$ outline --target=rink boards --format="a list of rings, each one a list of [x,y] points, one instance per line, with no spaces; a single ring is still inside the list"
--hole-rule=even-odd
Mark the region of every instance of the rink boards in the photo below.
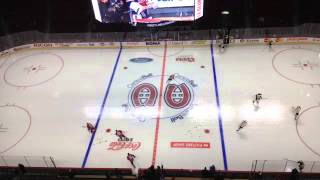
[[[58,167],[115,168],[131,168],[126,158],[128,152],[136,155],[136,164],[138,168],[148,168],[151,164],[164,166],[170,169],[200,169],[213,164],[219,169],[249,171],[253,160],[277,160],[288,159],[309,161],[319,159],[317,152],[320,148],[316,139],[318,133],[317,129],[319,122],[315,120],[319,113],[319,87],[320,81],[319,60],[319,46],[310,44],[292,45],[276,45],[270,49],[264,45],[244,46],[232,46],[223,52],[207,41],[200,41],[192,45],[151,42],[148,46],[137,48],[116,44],[112,47],[54,48],[47,44],[38,45],[37,49],[22,49],[0,58],[0,70],[1,76],[0,89],[0,155],[4,157],[9,156],[53,156]],[[302,106],[303,112],[298,122],[294,121],[291,108],[298,105]],[[258,110],[252,106],[252,98],[257,93],[263,93],[263,99]],[[237,134],[236,128],[242,120],[248,120],[248,126]],[[84,127],[88,121],[98,128],[92,135]],[[128,139],[120,140],[115,134],[115,130],[123,130]]]

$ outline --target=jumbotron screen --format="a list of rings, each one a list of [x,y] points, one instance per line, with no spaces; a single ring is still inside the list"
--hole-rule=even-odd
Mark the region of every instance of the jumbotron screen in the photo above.
[[[203,16],[203,0],[91,0],[93,6],[95,17],[98,21],[104,23],[129,23],[133,25],[136,25],[140,23],[147,24],[160,25],[165,24],[169,22],[182,21],[193,21]]]

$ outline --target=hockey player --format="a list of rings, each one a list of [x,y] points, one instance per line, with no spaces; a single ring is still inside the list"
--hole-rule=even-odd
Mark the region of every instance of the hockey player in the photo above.
[[[95,132],[96,129],[95,128],[92,123],[88,122],[87,122],[86,126],[87,130],[91,133]]]
[[[299,170],[300,172],[304,169],[305,165],[303,161],[299,160],[301,161],[297,161]]]
[[[272,49],[273,42],[274,41],[270,40],[269,39],[268,44],[269,49]]]
[[[135,169],[134,159],[137,157],[135,155],[128,153],[127,154],[127,159],[131,164]]]
[[[228,45],[230,40],[229,33],[229,32],[227,29],[223,38],[223,43],[224,45]]]
[[[294,110],[294,119],[297,120],[298,120],[300,114],[301,108],[301,106],[297,106]]]
[[[220,42],[218,46],[220,49],[224,49],[226,45],[222,42],[221,43]]]
[[[247,125],[247,121],[245,120],[243,120],[240,124],[237,130],[237,133],[239,131]]]
[[[262,101],[262,95],[263,94],[259,93],[255,95],[255,99],[253,100],[253,104],[258,106],[260,101],[261,99]]]
[[[170,83],[173,79],[174,81],[175,75],[173,73],[172,76],[171,74],[167,80],[167,83]]]
[[[119,140],[121,141],[127,139],[127,138],[124,134],[122,130],[116,130],[116,131],[115,135],[118,136]]]
[[[126,1],[128,4],[130,10],[134,12],[137,16],[138,19],[140,19],[144,17],[145,19],[147,15],[146,14],[144,11],[147,9],[148,9],[148,7],[146,3],[146,1],[141,1],[141,3],[140,3],[135,0],[126,0]]]

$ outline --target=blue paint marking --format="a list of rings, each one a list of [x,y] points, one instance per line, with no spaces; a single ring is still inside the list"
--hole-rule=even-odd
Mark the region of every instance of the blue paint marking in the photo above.
[[[97,120],[95,127],[96,130],[98,129],[99,123],[101,119],[106,102],[111,86],[114,78],[115,72],[117,68],[119,61],[122,50],[122,44],[120,41],[120,49],[117,57],[116,62],[113,68],[112,74],[110,78],[108,86],[105,94],[103,100]],[[97,131],[95,131],[94,131],[91,137],[86,153],[82,164],[82,168],[85,168],[88,158],[95,135]]]
[[[228,166],[227,162],[226,151],[224,137],[223,126],[221,112],[220,102],[219,95],[217,79],[215,63],[214,56],[213,43],[211,43],[211,56],[212,62],[213,76],[215,88],[216,102],[218,110],[218,116],[219,126],[221,142],[222,150],[224,165],[224,169],[227,170],[228,170]]]

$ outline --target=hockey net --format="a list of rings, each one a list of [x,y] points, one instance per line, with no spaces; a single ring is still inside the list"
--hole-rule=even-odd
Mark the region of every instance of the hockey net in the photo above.
[[[294,168],[299,169],[299,165],[297,161],[290,160],[284,159],[286,160],[256,160],[252,162],[251,174],[252,173],[282,173],[291,172]],[[303,173],[320,173],[320,161],[303,161],[304,165],[304,167],[302,170]]]
[[[54,160],[54,158],[50,156],[0,156],[0,167],[17,167],[19,163],[20,164],[24,165],[26,167],[36,167],[55,168],[56,166]]]

